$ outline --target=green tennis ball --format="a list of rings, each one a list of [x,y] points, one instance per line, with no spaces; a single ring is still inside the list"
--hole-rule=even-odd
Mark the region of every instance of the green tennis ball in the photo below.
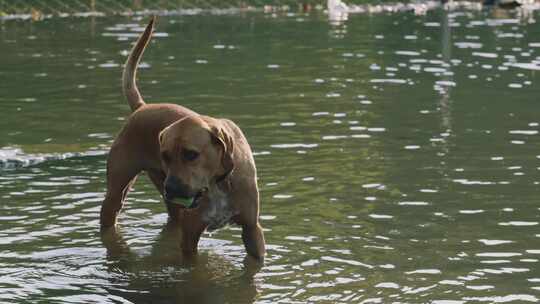
[[[179,197],[175,198],[171,201],[172,203],[184,206],[187,208],[191,207],[192,203],[193,203],[193,199],[191,198],[182,198]]]

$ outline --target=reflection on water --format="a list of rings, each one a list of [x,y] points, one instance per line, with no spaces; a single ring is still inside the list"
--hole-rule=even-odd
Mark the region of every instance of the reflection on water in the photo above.
[[[537,72],[540,65],[538,11],[458,10],[426,10],[422,16],[409,11],[375,15],[349,13],[346,19],[330,22],[322,13],[253,13],[212,16],[201,15],[160,17],[157,36],[144,58],[139,82],[147,101],[176,102],[203,113],[235,119],[249,138],[258,166],[262,206],[261,218],[268,244],[268,257],[261,269],[247,261],[237,226],[203,236],[199,257],[187,261],[180,254],[178,229],[167,225],[166,212],[154,187],[143,175],[130,194],[117,230],[99,232],[98,215],[104,191],[105,152],[128,113],[119,85],[121,64],[144,19],[139,17],[76,19],[52,19],[37,23],[6,21],[0,31],[0,82],[3,88],[0,127],[0,237],[0,302],[127,303],[277,303],[389,303],[538,302],[540,286],[539,258],[540,210],[537,203],[539,156],[536,143],[539,135]]]
[[[253,302],[257,294],[256,283],[253,276],[260,270],[261,265],[247,257],[243,266],[235,265],[235,260],[228,260],[227,257],[216,252],[204,251],[193,260],[187,260],[182,257],[180,245],[181,232],[178,227],[165,224],[159,235],[152,243],[151,248],[142,250],[134,241],[130,245],[116,228],[102,232],[101,238],[104,246],[107,250],[107,271],[115,275],[110,281],[111,285],[107,289],[110,294],[122,299],[137,303],[144,302],[170,302],[171,297],[178,301],[191,301],[195,299],[202,303],[215,303],[222,302],[226,297],[228,301],[238,301]],[[234,288],[238,292],[227,296],[227,288]],[[160,295],[164,288],[168,289],[172,294]],[[139,290],[134,292],[129,290]]]

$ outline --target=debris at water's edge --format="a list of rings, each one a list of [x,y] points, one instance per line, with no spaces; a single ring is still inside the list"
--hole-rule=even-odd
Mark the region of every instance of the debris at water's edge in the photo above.
[[[51,13],[36,12],[7,14],[8,13],[0,14],[0,21],[9,20],[29,20],[38,21],[46,19],[57,18],[77,17],[81,18],[96,17],[104,17],[109,15],[132,16],[145,16],[149,15],[166,16],[173,15],[184,16],[205,14],[216,15],[224,15],[237,14],[242,12],[255,11],[263,11],[263,8],[254,8],[251,7],[247,8],[207,9],[192,8],[190,9],[166,10],[148,10],[116,12],[117,11],[105,12],[94,11],[86,12],[64,12],[51,14]]]
[[[151,9],[102,12],[103,11],[63,12],[49,13],[38,11],[33,9],[26,13],[12,13],[0,12],[0,21],[11,20],[31,20],[36,21],[54,18],[79,17],[83,18],[92,17],[102,17],[110,15],[114,15],[129,16],[133,15],[138,16],[155,15],[162,16],[178,16],[207,14],[214,15],[229,15],[250,12],[261,12],[273,14],[282,12],[286,13],[291,12],[300,12],[307,13],[313,11],[321,11],[328,15],[330,20],[338,19],[341,20],[346,19],[347,14],[362,14],[395,13],[409,11],[419,15],[425,14],[428,11],[441,8],[445,10],[481,10],[486,7],[491,7],[491,5],[483,5],[482,1],[438,1],[434,0],[406,2],[397,2],[374,4],[347,4],[340,0],[328,0],[326,6],[318,4],[316,5],[299,5],[297,10],[288,5],[275,5],[253,6],[222,8],[194,8],[167,10]],[[518,8],[522,10],[532,11],[540,9],[540,3],[536,0],[522,0],[523,3]]]

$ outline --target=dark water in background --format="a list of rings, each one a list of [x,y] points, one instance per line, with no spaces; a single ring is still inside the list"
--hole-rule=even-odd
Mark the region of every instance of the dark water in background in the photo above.
[[[105,152],[129,112],[120,90],[121,64],[143,20],[124,17],[88,19],[54,19],[36,23],[11,21],[0,24],[0,158],[3,168],[0,174],[0,301],[7,303],[316,303],[450,303],[537,302],[540,297],[540,212],[538,203],[540,156],[538,148],[539,110],[540,29],[535,20],[540,14],[524,15],[513,12],[446,12],[438,10],[419,17],[411,13],[351,16],[342,24],[330,24],[324,15],[267,15],[258,13],[218,16],[175,16],[159,18],[156,38],[144,56],[139,85],[147,101],[179,103],[205,114],[233,119],[242,127],[255,151],[269,256],[261,270],[244,264],[244,250],[236,226],[204,237],[197,263],[188,265],[180,257],[177,230],[167,228],[164,205],[146,177],[140,177],[120,218],[120,231],[99,237],[98,214],[105,187]]]

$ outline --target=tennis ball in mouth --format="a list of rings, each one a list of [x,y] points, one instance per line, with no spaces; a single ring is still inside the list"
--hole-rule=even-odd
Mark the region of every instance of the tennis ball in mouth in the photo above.
[[[181,205],[187,208],[191,207],[191,206],[193,202],[193,198],[183,198],[177,197],[170,201],[171,202],[175,204]]]

